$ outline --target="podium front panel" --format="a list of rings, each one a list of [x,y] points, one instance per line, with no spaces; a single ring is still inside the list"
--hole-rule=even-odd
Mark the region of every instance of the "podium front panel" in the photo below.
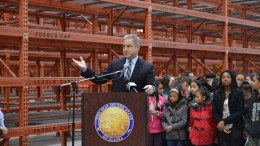
[[[82,96],[82,145],[85,146],[147,146],[148,130],[148,117],[147,113],[148,109],[147,96],[143,93],[84,93]],[[126,130],[127,127],[121,126],[124,120],[119,120],[118,118],[124,118],[125,114],[130,118],[130,122],[128,123],[130,128]],[[131,131],[127,132],[120,137],[122,130]],[[109,112],[117,115],[114,116],[105,115]],[[112,123],[104,123],[108,121]],[[109,130],[109,128],[113,128],[113,130]],[[117,105],[112,107],[111,105]],[[104,125],[101,127],[97,126]],[[131,115],[133,118],[132,120]]]

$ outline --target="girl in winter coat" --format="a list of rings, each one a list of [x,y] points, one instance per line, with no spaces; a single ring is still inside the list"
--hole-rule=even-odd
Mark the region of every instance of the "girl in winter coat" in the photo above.
[[[243,117],[245,109],[244,104],[243,95],[240,89],[238,88],[235,77],[232,71],[226,70],[227,71],[223,71],[220,77],[219,89],[214,92],[212,106],[212,113],[217,126],[219,136],[220,146],[242,146],[243,134],[242,136],[243,126],[244,124]]]
[[[208,146],[213,144],[216,137],[216,127],[212,114],[212,107],[210,93],[207,88],[202,86],[195,95],[195,101],[198,106],[190,108],[190,122],[191,130],[189,136],[190,139],[193,145],[199,146],[200,145],[206,145]]]
[[[247,141],[245,145],[246,146],[260,146],[260,73],[256,73],[255,75],[254,73],[251,83],[252,88],[255,92],[252,93],[249,102],[247,102],[246,112],[245,119],[245,128],[248,133]]]
[[[199,90],[202,85],[201,81],[200,81],[196,79],[197,80],[193,80],[190,85],[190,91],[187,97],[186,96],[186,101],[189,108],[188,110],[188,117],[187,130],[189,133],[191,129],[190,124],[190,111],[189,109],[191,108],[195,108],[197,105],[194,98],[195,98],[195,95],[198,90]],[[187,139],[185,142],[186,146],[192,146],[190,139]]]
[[[183,146],[187,136],[187,133],[185,128],[187,123],[187,116],[188,108],[186,104],[185,103],[185,99],[182,99],[181,93],[175,88],[174,88],[170,90],[169,95],[168,101],[165,102],[164,107],[163,115],[162,120],[162,125],[166,132],[166,136],[167,144],[169,146]]]
[[[157,94],[155,95],[157,96],[148,96],[149,108],[149,131],[150,135],[149,138],[149,146],[162,146],[164,142],[165,137],[164,130],[161,124],[162,118],[164,101],[165,99],[161,95]]]

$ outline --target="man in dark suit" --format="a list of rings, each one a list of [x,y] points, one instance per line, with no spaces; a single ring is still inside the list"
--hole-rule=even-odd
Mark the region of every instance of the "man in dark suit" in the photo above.
[[[125,64],[127,64],[127,67],[123,75],[120,78],[120,73],[111,75],[104,77],[100,78],[96,78],[92,80],[91,81],[96,84],[102,84],[107,82],[112,79],[112,91],[115,92],[127,92],[127,88],[126,86],[129,82],[133,82],[138,86],[134,88],[139,92],[145,92],[148,94],[153,94],[156,90],[156,84],[154,74],[153,66],[152,64],[145,61],[138,57],[138,53],[140,48],[140,45],[141,41],[139,37],[133,34],[129,34],[129,35],[124,36],[123,49],[123,53],[124,57],[119,59],[113,60],[112,61],[108,67],[108,68],[103,71],[100,75],[104,75],[106,74],[115,72],[123,69]],[[82,57],[80,57],[80,61],[73,59],[73,61],[81,70],[81,75],[86,78],[92,77],[98,75],[88,67],[87,67],[85,62]]]

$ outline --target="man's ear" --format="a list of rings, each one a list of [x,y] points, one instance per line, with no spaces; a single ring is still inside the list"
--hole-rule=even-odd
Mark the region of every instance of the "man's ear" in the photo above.
[[[141,46],[140,45],[136,46],[138,47],[138,52],[141,48]]]

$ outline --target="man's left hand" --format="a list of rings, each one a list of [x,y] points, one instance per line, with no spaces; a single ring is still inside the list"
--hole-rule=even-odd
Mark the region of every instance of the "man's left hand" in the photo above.
[[[147,94],[150,95],[154,93],[154,87],[151,85],[147,85],[143,88]]]
[[[0,136],[4,136],[8,133],[8,129],[5,127],[0,127],[0,131],[2,131],[2,135]]]

